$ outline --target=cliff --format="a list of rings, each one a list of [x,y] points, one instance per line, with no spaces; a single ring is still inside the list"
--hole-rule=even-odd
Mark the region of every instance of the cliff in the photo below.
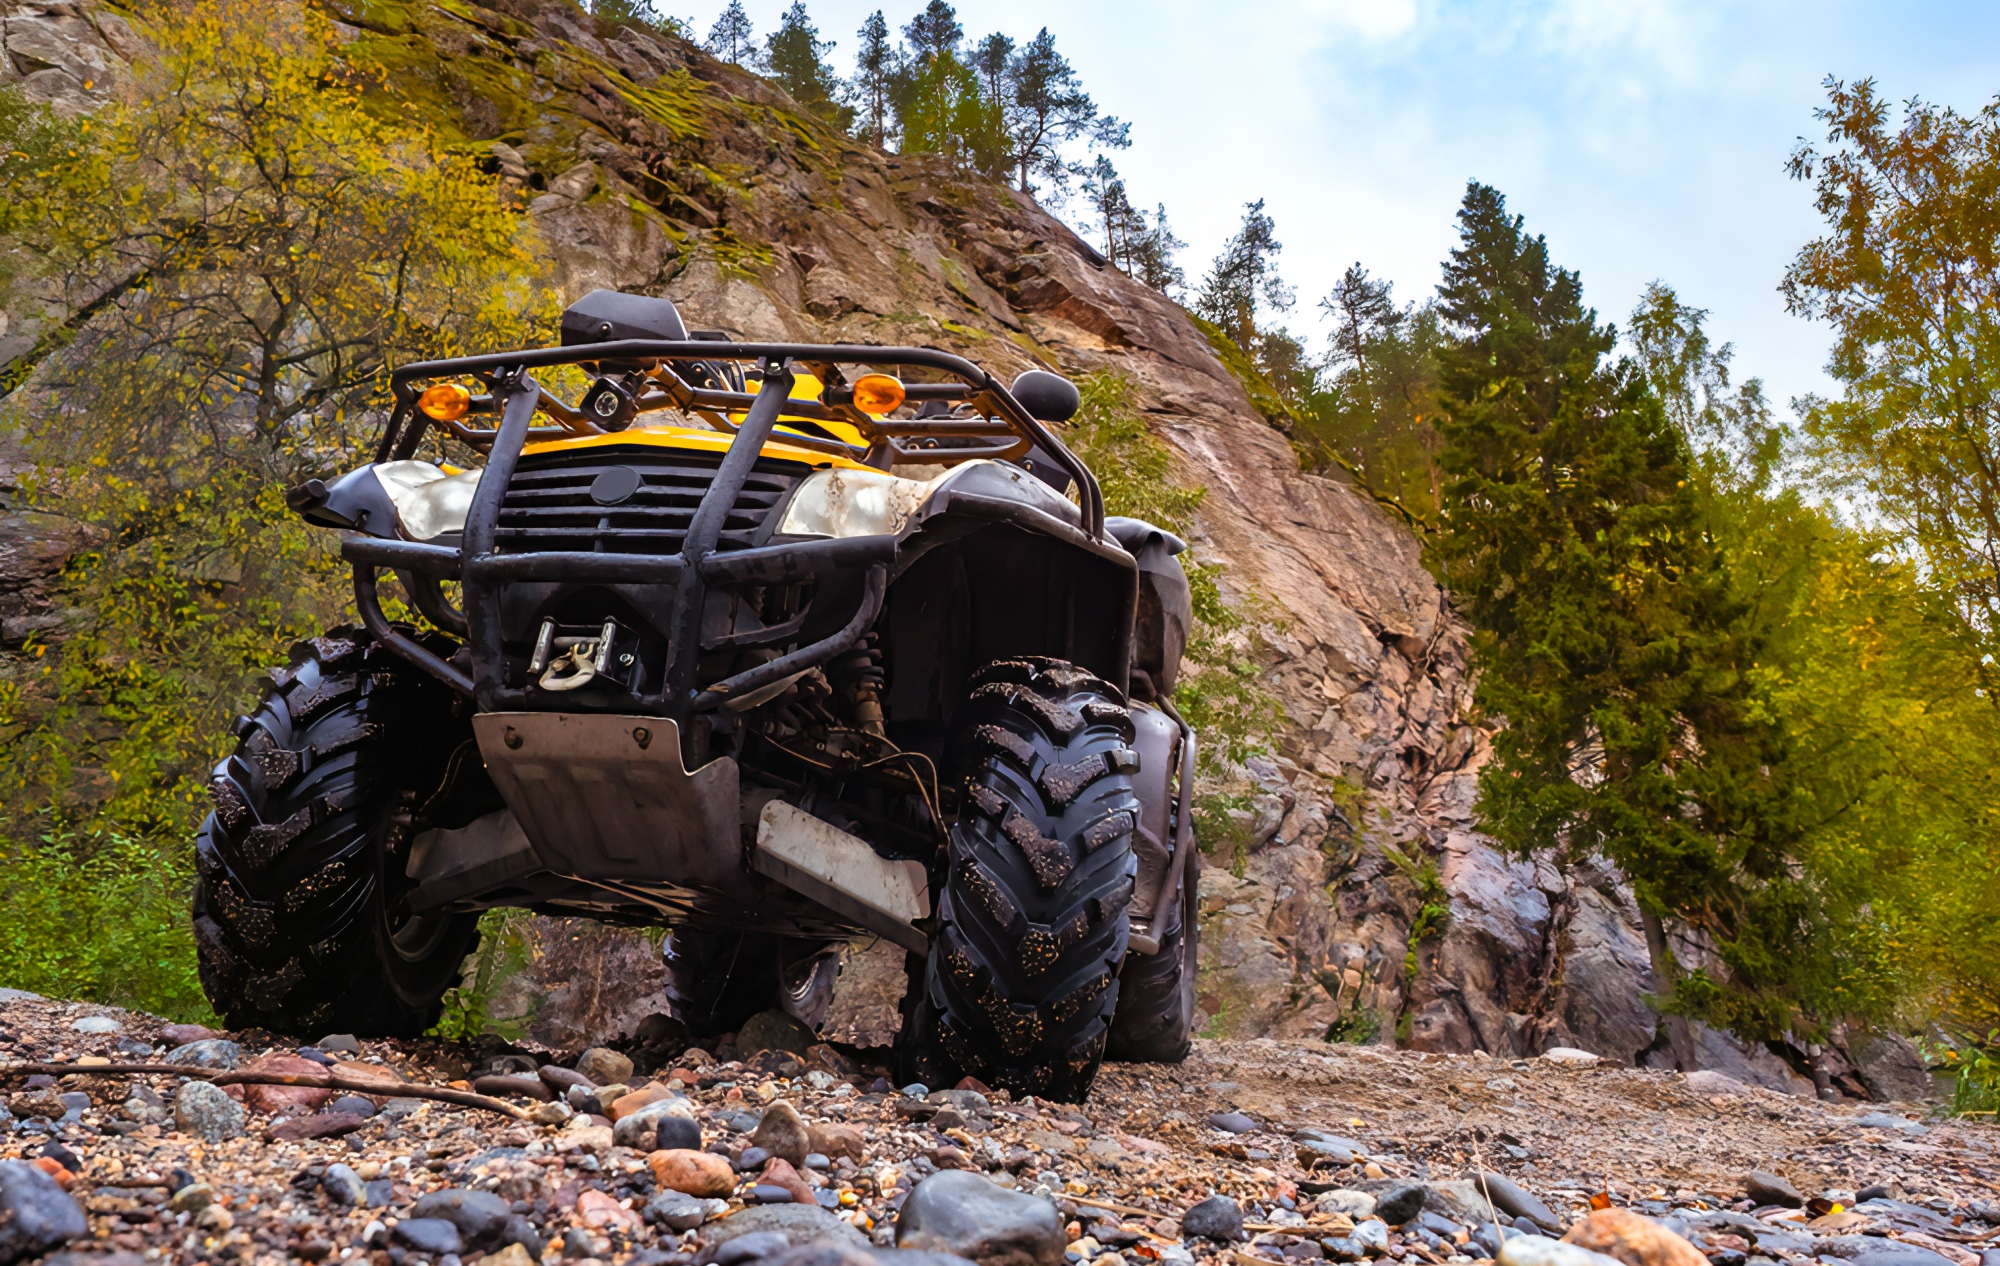
[[[671,295],[695,323],[746,337],[935,344],[1008,374],[1040,364],[1074,376],[1103,368],[1128,377],[1151,428],[1172,448],[1182,479],[1206,487],[1195,553],[1221,568],[1226,593],[1268,617],[1254,644],[1287,720],[1273,750],[1240,770],[1239,840],[1215,853],[1201,877],[1204,947],[1200,996],[1209,1036],[1341,1037],[1434,1050],[1525,1054],[1576,1045],[1628,1064],[1671,1059],[1644,995],[1651,983],[1634,907],[1614,874],[1502,857],[1478,834],[1473,802],[1488,739],[1471,721],[1466,633],[1421,562],[1419,542],[1348,485],[1300,471],[1293,451],[1188,316],[1171,300],[1127,277],[1025,195],[968,180],[924,156],[887,156],[827,130],[761,78],[637,25],[598,24],[560,0],[325,0],[356,60],[384,66],[383,100],[417,108],[447,142],[477,150],[521,193],[569,295],[600,286]],[[74,111],[101,101],[132,38],[116,17],[77,4],[0,0],[0,81]],[[1797,1092],[1812,1089],[1778,1054],[1704,1032],[1704,1062],[1742,1079]],[[1854,1092],[1907,1098],[1923,1079],[1906,1046],[1877,1041],[1843,1082]],[[644,1007],[603,1004],[591,989],[590,1015],[547,1016],[552,1036],[633,1024]],[[630,1000],[651,988],[633,952]]]

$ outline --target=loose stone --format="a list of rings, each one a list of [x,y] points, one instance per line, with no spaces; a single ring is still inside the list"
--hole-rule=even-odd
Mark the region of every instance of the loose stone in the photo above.
[[[20,1258],[39,1255],[87,1234],[89,1229],[83,1211],[49,1174],[32,1164],[20,1161],[0,1161],[0,1263],[10,1263]]]
[[[1187,1210],[1180,1218],[1183,1238],[1200,1238],[1225,1242],[1234,1242],[1243,1239],[1243,1215],[1240,1207],[1234,1199],[1218,1194],[1204,1200]]]
[[[229,1071],[238,1067],[242,1059],[242,1050],[235,1042],[219,1038],[209,1038],[194,1041],[177,1047],[167,1052],[162,1061],[169,1064],[186,1065]]]
[[[320,1180],[322,1189],[332,1202],[352,1207],[361,1206],[366,1197],[366,1186],[356,1171],[346,1164],[337,1162],[325,1168]]]
[[[176,1093],[175,1120],[179,1129],[215,1144],[244,1134],[246,1118],[244,1107],[219,1088],[205,1081],[189,1081]]]
[[[752,1145],[787,1161],[794,1166],[802,1165],[807,1154],[815,1149],[811,1145],[807,1128],[793,1104],[780,1099],[768,1106],[751,1139]]]
[[[393,1240],[411,1249],[435,1256],[450,1253],[458,1253],[462,1247],[461,1238],[457,1229],[451,1222],[441,1218],[415,1217],[399,1221],[391,1233]]]
[[[685,1149],[655,1151],[647,1159],[657,1185],[698,1197],[725,1197],[733,1192],[736,1184],[735,1171],[726,1158],[703,1152]]]
[[[628,1083],[634,1072],[632,1060],[620,1053],[601,1046],[584,1051],[577,1061],[575,1071],[597,1086]]]
[[[1745,1194],[1759,1206],[1781,1206],[1794,1208],[1803,1207],[1805,1198],[1792,1183],[1780,1176],[1761,1171],[1753,1171],[1743,1177],[1742,1186]]]
[[[973,1173],[951,1169],[920,1181],[900,1209],[896,1234],[896,1246],[958,1254],[984,1266],[1054,1266],[1063,1259],[1066,1242],[1060,1221],[1049,1201],[1007,1190]]]
[[[428,1193],[418,1199],[412,1209],[413,1216],[419,1218],[440,1218],[450,1222],[456,1227],[466,1247],[472,1249],[490,1248],[499,1243],[511,1212],[507,1203],[492,1193],[462,1188],[450,1188]]]

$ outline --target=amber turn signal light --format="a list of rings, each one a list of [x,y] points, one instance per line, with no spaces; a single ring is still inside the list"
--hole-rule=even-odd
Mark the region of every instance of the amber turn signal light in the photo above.
[[[853,385],[852,396],[855,407],[864,413],[875,416],[887,415],[902,405],[905,399],[905,389],[900,380],[890,375],[872,373],[861,376]]]
[[[459,420],[467,414],[471,398],[468,390],[457,384],[436,384],[426,389],[419,398],[419,407],[425,415],[433,420],[447,422]]]

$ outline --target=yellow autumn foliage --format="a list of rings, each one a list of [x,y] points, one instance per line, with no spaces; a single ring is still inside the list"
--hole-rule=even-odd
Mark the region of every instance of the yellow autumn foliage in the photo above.
[[[283,504],[287,485],[360,464],[381,420],[389,369],[411,360],[545,340],[557,311],[527,219],[508,190],[412,120],[382,114],[381,69],[348,54],[331,23],[296,2],[168,0],[134,14],[153,47],[124,98],[73,129],[67,162],[0,170],[11,257],[28,262],[13,283],[67,319],[36,347],[32,376],[6,400],[0,419],[28,457],[24,496],[88,543],[64,573],[65,627],[0,670],[0,904],[42,912],[0,929],[0,977],[17,986],[199,1014],[186,926],[192,831],[206,810],[205,771],[230,741],[228,719],[253,697],[253,676],[292,641],[341,620],[349,602],[339,561]],[[98,919],[115,902],[138,945],[114,968],[69,927]],[[142,889],[104,882],[105,873],[132,874],[142,856],[155,878]]]

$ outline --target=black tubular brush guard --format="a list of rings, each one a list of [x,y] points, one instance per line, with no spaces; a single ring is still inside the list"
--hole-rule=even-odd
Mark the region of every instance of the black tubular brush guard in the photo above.
[[[531,710],[531,691],[507,686],[499,587],[512,580],[555,580],[676,586],[662,687],[638,701],[646,711],[684,722],[690,715],[837,656],[857,643],[879,616],[898,543],[890,536],[833,539],[716,553],[725,520],[781,415],[848,423],[872,441],[866,449],[829,439],[784,435],[784,443],[853,457],[940,455],[901,447],[897,439],[986,439],[985,446],[949,449],[953,461],[982,457],[1015,458],[1040,449],[1075,480],[1087,533],[1096,543],[1105,541],[1102,493],[1091,472],[990,374],[961,357],[929,348],[632,339],[417,363],[392,374],[395,409],[377,447],[376,461],[410,459],[431,424],[486,452],[487,464],[469,508],[459,548],[348,535],[342,556],[354,565],[357,606],[367,630],[389,649],[476,702],[481,711]],[[671,407],[703,416],[727,432],[729,413],[744,413],[675,555],[560,552],[497,553],[494,543],[501,505],[527,442],[605,433],[588,417],[545,392],[530,374],[537,368],[606,364],[645,375],[649,393],[638,401],[639,409]],[[798,581],[834,568],[867,567],[860,606],[844,627],[823,640],[698,690],[701,621],[708,589],[718,583]],[[391,626],[380,607],[376,574],[384,567],[460,582],[470,676]],[[946,375],[951,382],[905,384],[905,400],[971,403],[978,418],[875,418],[856,410],[841,365],[918,368]],[[470,400],[469,413],[499,415],[499,426],[489,430],[429,418],[417,407],[423,383],[462,376],[483,379],[491,394]],[[757,362],[763,380],[756,393],[691,386],[676,368],[715,362]],[[821,401],[792,400],[793,361],[817,371],[825,387]],[[534,426],[537,411],[557,419],[554,427]]]

